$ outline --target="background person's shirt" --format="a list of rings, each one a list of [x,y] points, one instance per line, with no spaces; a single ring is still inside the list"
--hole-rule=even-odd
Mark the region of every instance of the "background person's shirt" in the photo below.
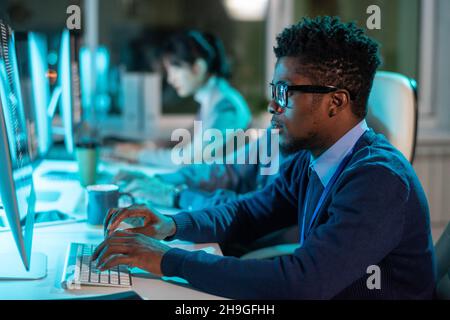
[[[161,266],[164,276],[177,276],[185,279],[196,288],[214,294],[237,299],[347,299],[429,299],[433,296],[435,285],[434,249],[430,229],[428,205],[423,189],[412,167],[399,151],[390,145],[383,136],[368,130],[359,139],[349,162],[326,199],[302,247],[297,249],[292,255],[266,260],[241,260],[237,258],[216,256],[199,251],[191,252],[179,249],[171,249],[163,257]],[[196,242],[249,242],[271,232],[302,221],[310,160],[309,153],[301,152],[285,164],[276,180],[261,191],[244,199],[201,211],[181,213],[173,217],[177,228],[175,238]],[[380,289],[368,288],[369,266],[379,266]]]
[[[251,115],[250,110],[245,100],[240,93],[229,84],[227,80],[219,77],[211,77],[203,87],[199,89],[194,98],[200,105],[199,117],[197,120],[202,121],[202,130],[213,129],[217,129],[222,134],[224,143],[226,142],[226,129],[246,129],[249,125],[251,121]],[[143,164],[156,165],[164,167],[175,168],[179,166],[172,162],[172,149],[155,149],[145,150],[138,152],[138,161]],[[207,143],[203,142],[203,137],[202,132],[193,132],[191,136],[192,141],[183,147],[190,148],[192,163],[196,152],[201,152],[203,155],[203,148]],[[199,148],[195,148],[196,145],[204,146]],[[201,154],[199,158],[203,158]]]

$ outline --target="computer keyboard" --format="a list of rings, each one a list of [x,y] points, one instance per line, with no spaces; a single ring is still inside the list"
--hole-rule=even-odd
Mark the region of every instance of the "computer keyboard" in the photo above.
[[[131,275],[126,266],[118,266],[105,271],[100,271],[95,268],[95,262],[91,262],[91,256],[94,251],[96,246],[91,244],[71,243],[69,246],[66,258],[61,285],[66,289],[78,289],[82,286],[97,286],[118,287],[129,288],[132,284]]]

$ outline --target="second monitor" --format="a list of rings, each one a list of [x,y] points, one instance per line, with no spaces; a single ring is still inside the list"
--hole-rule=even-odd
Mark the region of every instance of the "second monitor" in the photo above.
[[[47,39],[44,34],[32,32],[28,33],[27,42],[29,61],[29,73],[31,81],[31,100],[35,115],[37,134],[39,141],[39,152],[41,156],[46,156],[53,144],[53,136],[64,136],[65,151],[70,155],[73,155],[74,145],[74,129],[81,123],[82,115],[80,92],[79,67],[78,56],[78,38],[68,30],[64,30],[61,35],[60,39],[58,59],[56,74],[51,72],[48,62],[49,51],[47,45]],[[51,78],[56,76],[56,83],[52,85]],[[59,116],[57,117],[57,111],[59,111]]]

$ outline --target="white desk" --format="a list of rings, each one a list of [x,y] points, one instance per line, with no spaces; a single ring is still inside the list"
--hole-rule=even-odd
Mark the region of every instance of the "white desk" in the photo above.
[[[74,290],[65,290],[60,285],[67,247],[70,242],[99,243],[103,240],[103,228],[91,226],[84,222],[77,222],[64,224],[36,226],[34,230],[33,243],[33,252],[40,252],[47,255],[47,276],[42,280],[19,281],[0,281],[0,299],[65,299],[88,298],[99,298],[114,294],[126,293],[130,289],[96,287],[85,287]],[[144,299],[159,300],[171,299],[175,300],[182,299],[224,299],[220,297],[200,292],[189,287],[182,279],[168,278],[161,279],[133,268],[133,283],[132,290]],[[80,201],[83,202],[84,194],[83,190],[76,181],[59,182],[37,181],[36,189],[51,191],[56,189],[61,191],[63,197],[58,200],[52,209],[66,209],[61,211],[65,212],[70,211],[80,218],[83,217],[83,205],[79,205]],[[191,250],[204,250],[210,253],[222,255],[220,248],[216,243],[204,244],[196,244],[179,241],[169,242],[169,245]],[[0,252],[17,252],[16,247],[10,232],[2,231],[0,235]],[[66,170],[76,170],[75,162],[62,164],[48,162],[39,167],[39,172],[51,168],[58,169],[60,165]],[[61,205],[65,208],[57,208]]]
[[[57,200],[50,199],[50,201],[38,201],[36,205],[36,211],[39,212],[53,210],[57,210],[75,217],[76,218],[85,218],[85,191],[80,185],[78,180],[70,180],[60,181],[53,179],[47,179],[42,176],[46,173],[54,171],[71,173],[76,176],[77,170],[77,164],[73,161],[55,161],[50,160],[42,162],[33,173],[33,177],[36,193],[45,193],[49,195],[56,193]],[[171,172],[167,169],[155,168],[151,168],[143,166],[132,165],[118,162],[116,163],[111,162],[107,163],[102,162],[99,166],[99,171],[102,175],[105,173],[113,176],[122,169],[129,169],[142,172],[151,175],[158,173]],[[165,214],[175,213],[177,211],[170,209],[163,209]],[[110,183],[110,181],[100,181],[97,183]]]
[[[41,280],[19,281],[0,281],[0,299],[66,299],[96,297],[103,295],[115,294],[129,291],[129,289],[94,287],[87,287],[77,290],[64,290],[60,284],[67,246],[70,242],[99,243],[103,238],[103,231],[101,227],[90,226],[82,222],[35,228],[33,242],[33,252],[41,252],[47,255],[48,262],[47,269],[47,277]],[[182,282],[178,285],[169,279],[165,281],[147,274],[139,274],[139,270],[134,269],[137,275],[133,277],[133,290],[144,299],[218,299],[219,297],[212,296],[186,287]],[[203,249],[211,253],[222,254],[217,244],[207,244],[197,245],[179,241],[176,241],[168,244],[190,250],[198,250]],[[10,232],[0,232],[0,247],[3,252],[15,252],[16,248]]]

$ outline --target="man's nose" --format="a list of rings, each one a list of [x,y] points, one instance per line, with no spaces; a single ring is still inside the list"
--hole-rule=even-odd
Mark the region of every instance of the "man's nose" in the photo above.
[[[283,109],[274,101],[272,99],[269,103],[268,108],[268,112],[272,114],[281,114],[283,113]]]

